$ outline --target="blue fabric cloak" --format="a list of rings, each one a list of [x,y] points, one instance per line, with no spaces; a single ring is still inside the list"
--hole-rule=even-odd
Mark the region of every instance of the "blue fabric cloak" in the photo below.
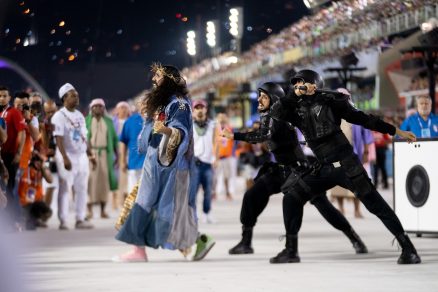
[[[153,133],[153,120],[147,119],[139,136],[139,151],[145,152],[146,156],[142,170],[142,174],[136,201],[126,221],[116,236],[118,240],[139,246],[160,247],[168,249],[186,249],[194,244],[198,236],[194,193],[190,192],[192,180],[191,171],[194,166],[193,145],[193,133],[191,108],[190,101],[186,98],[178,98],[174,95],[165,109],[165,125],[171,128],[178,129],[182,135],[175,157],[168,166],[161,164],[159,158],[159,146],[163,138],[161,134]]]

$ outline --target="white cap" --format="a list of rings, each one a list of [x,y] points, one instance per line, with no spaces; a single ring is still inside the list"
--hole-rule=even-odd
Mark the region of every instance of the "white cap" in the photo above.
[[[58,91],[59,98],[62,98],[67,92],[71,90],[75,90],[75,88],[69,83],[68,83],[64,84],[64,85],[60,87],[59,92]]]

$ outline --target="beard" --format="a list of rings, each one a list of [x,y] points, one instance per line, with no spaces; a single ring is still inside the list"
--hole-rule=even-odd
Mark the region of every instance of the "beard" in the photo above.
[[[188,95],[188,91],[185,83],[181,85],[176,83],[171,79],[167,77],[164,77],[159,85],[154,81],[152,81],[153,87],[151,91],[145,96],[141,102],[141,113],[145,115],[149,118],[153,118],[156,112],[168,104],[172,96],[177,95],[175,96],[182,97]]]
[[[199,113],[196,115],[196,119],[199,120],[205,120],[206,118],[206,117],[203,113]]]
[[[257,111],[260,113],[263,113],[269,111],[269,106],[268,108],[264,107],[266,106],[260,105],[257,107]]]
[[[163,82],[159,85],[155,82],[153,82],[153,87],[151,91],[145,96],[141,104],[142,108],[141,113],[146,114],[149,118],[153,118],[156,112],[167,105],[172,95],[179,94],[173,82],[166,78],[165,78]]]

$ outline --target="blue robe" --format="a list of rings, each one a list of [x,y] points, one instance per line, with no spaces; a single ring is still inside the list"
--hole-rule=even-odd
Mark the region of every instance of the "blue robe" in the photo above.
[[[159,146],[164,136],[153,132],[153,120],[149,119],[145,122],[142,131],[139,136],[139,151],[145,152],[146,156],[142,170],[142,174],[136,201],[126,221],[116,236],[118,240],[139,246],[160,247],[168,249],[186,249],[194,244],[198,236],[194,194],[190,191],[192,182],[191,171],[194,166],[191,104],[187,98],[178,98],[174,96],[165,109],[165,126],[177,129],[183,134],[174,159],[168,167],[161,164],[159,158]]]

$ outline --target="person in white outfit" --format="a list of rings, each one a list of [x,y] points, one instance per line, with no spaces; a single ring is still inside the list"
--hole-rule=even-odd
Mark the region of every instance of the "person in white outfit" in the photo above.
[[[57,150],[55,155],[59,178],[58,208],[58,215],[60,222],[59,229],[64,230],[68,229],[67,221],[69,206],[69,194],[73,189],[74,193],[76,220],[75,229],[90,229],[94,226],[85,221],[88,193],[89,161],[94,165],[96,162],[87,144],[87,131],[83,114],[76,109],[79,104],[79,94],[71,84],[65,83],[59,90],[59,96],[63,103],[64,107],[54,114],[52,118],[52,123],[55,127],[53,134],[56,140]]]
[[[193,171],[194,180],[193,183],[194,192],[197,193],[200,186],[203,188],[204,196],[201,220],[205,223],[215,223],[216,221],[212,216],[210,212],[211,210],[211,205],[213,182],[213,164],[215,160],[214,149],[215,125],[214,121],[210,120],[207,114],[208,108],[207,101],[199,99],[193,101],[192,105],[193,109],[193,129],[195,164]]]

